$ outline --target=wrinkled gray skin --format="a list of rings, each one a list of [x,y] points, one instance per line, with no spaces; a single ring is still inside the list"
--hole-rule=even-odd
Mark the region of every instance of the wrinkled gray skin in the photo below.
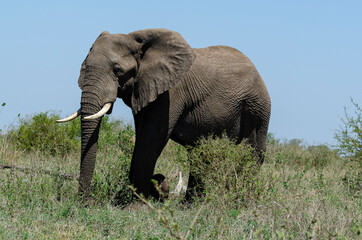
[[[98,37],[82,65],[79,80],[79,85],[82,91],[81,104],[81,124],[82,140],[79,190],[87,199],[94,170],[99,129],[101,118],[93,120],[84,120],[83,117],[96,113],[107,103],[114,103],[118,96],[133,110],[136,138],[129,177],[131,182],[138,191],[148,197],[150,190],[152,177],[156,161],[167,142],[170,138],[183,145],[194,145],[198,138],[212,134],[220,136],[224,132],[239,143],[246,138],[259,155],[259,162],[263,163],[263,153],[266,149],[266,139],[271,107],[270,99],[265,84],[252,63],[245,55],[233,48],[224,46],[215,46],[198,49],[192,49],[179,33],[163,29],[148,29],[125,34],[111,34],[104,32]],[[190,173],[187,195],[190,196],[200,179]]]

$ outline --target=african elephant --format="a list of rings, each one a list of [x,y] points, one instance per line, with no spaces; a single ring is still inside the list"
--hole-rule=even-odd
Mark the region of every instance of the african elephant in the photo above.
[[[264,160],[263,153],[266,149],[266,140],[271,108],[270,98],[264,82],[253,64],[244,54],[233,48],[225,46],[214,46],[197,49],[191,48],[179,33],[164,29],[147,29],[125,34],[111,34],[105,31],[97,38],[81,66],[80,74],[78,82],[82,92],[80,109],[74,115],[58,121],[63,123],[81,115],[81,156],[79,190],[85,198],[89,195],[91,181],[95,165],[99,129],[102,117],[106,113],[110,114],[117,97],[122,98],[125,104],[133,110],[136,138],[129,176],[131,182],[138,192],[148,196],[150,192],[151,180],[156,162],[162,150],[170,138],[180,144],[193,146],[201,136],[225,134],[238,143],[245,138],[252,145],[259,156],[259,163],[262,164]],[[188,194],[199,180],[191,172],[188,185]]]

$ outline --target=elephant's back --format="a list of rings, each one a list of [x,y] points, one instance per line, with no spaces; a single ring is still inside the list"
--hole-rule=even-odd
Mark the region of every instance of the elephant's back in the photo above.
[[[255,68],[254,64],[251,61],[248,57],[238,50],[234,48],[227,46],[220,45],[216,46],[210,46],[210,47],[194,49],[195,53],[199,58],[203,58],[209,65],[212,69],[217,66],[221,67],[225,69],[246,68]]]
[[[223,104],[229,111],[230,107],[234,110],[241,110],[243,105],[247,111],[259,118],[265,119],[269,118],[271,105],[270,97],[266,86],[263,80],[252,61],[248,57],[238,50],[234,48],[226,46],[212,46],[205,48],[196,49],[199,64],[202,61],[203,66],[211,80],[218,89],[215,93],[215,99]]]
[[[211,88],[218,89],[215,93],[220,95],[220,98],[228,98],[232,97],[236,100],[241,100],[249,97],[254,94],[268,95],[267,93],[267,89],[261,76],[252,62],[248,57],[238,50],[234,48],[226,46],[212,46],[204,48],[194,49],[197,56],[193,67],[204,73],[202,74]]]
[[[235,88],[242,87],[244,92],[246,87],[251,87],[257,83],[255,82],[263,82],[263,81],[259,74],[254,65],[248,57],[238,50],[234,48],[226,46],[211,46],[204,48],[194,49],[197,57],[196,65],[205,72],[207,78],[212,78],[208,80],[218,82],[219,84],[223,84],[224,88],[229,88],[235,91]]]
[[[183,109],[181,116],[177,123],[172,135],[173,139],[178,142],[190,144],[196,139],[201,136],[212,134],[221,134],[225,131],[231,136],[238,136],[242,112],[256,106],[263,104],[265,96],[266,88],[263,81],[252,62],[242,53],[234,48],[223,46],[214,46],[209,48],[194,49],[196,56],[194,63],[189,72],[171,93],[172,98],[171,101],[176,102],[180,101]]]

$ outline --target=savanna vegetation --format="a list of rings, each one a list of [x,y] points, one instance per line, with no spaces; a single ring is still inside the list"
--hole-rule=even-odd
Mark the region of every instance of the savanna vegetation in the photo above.
[[[0,211],[0,239],[7,239],[280,239],[357,239],[361,237],[362,226],[361,169],[361,131],[362,127],[361,108],[355,103],[355,114],[345,116],[340,129],[335,132],[338,146],[332,147],[324,145],[310,146],[297,139],[289,140],[276,139],[273,134],[269,134],[265,163],[259,169],[255,164],[253,151],[247,144],[237,145],[224,138],[200,139],[200,146],[189,153],[176,143],[170,142],[164,150],[157,164],[155,172],[164,174],[169,181],[171,190],[175,189],[180,171],[187,177],[189,162],[188,157],[199,164],[196,170],[205,180],[205,196],[188,205],[184,205],[182,195],[173,194],[163,203],[148,199],[141,199],[147,203],[136,209],[122,209],[122,205],[133,201],[127,179],[134,142],[134,132],[131,125],[106,117],[102,121],[96,167],[92,185],[92,201],[85,204],[77,197],[79,166],[80,130],[79,120],[63,124],[54,123],[59,116],[53,112],[40,113],[28,118],[21,118],[16,126],[0,135]],[[121,205],[115,206],[115,198]]]

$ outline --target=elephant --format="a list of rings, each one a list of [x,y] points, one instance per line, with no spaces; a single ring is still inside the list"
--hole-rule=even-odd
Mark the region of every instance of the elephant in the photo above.
[[[89,197],[90,185],[94,170],[100,124],[103,114],[110,114],[117,97],[122,99],[126,105],[132,109],[135,129],[135,143],[129,175],[130,183],[135,187],[136,191],[148,197],[152,188],[151,183],[156,162],[164,147],[170,139],[184,146],[194,146],[201,137],[225,135],[239,144],[244,138],[254,148],[259,164],[263,164],[271,107],[271,100],[265,84],[251,60],[238,50],[227,46],[213,46],[202,48],[192,48],[178,32],[165,29],[146,29],[124,34],[112,34],[106,31],[101,33],[93,44],[81,66],[78,83],[82,92],[80,109],[72,115],[57,122],[65,122],[81,116],[81,156],[79,186],[79,192],[85,198]],[[190,171],[186,195],[192,195],[196,185],[202,181]]]

